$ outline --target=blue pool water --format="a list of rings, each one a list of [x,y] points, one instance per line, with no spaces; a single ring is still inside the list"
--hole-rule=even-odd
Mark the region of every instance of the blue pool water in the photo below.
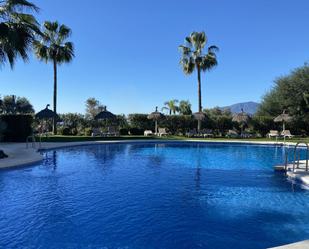
[[[76,248],[133,249],[151,248],[260,249],[289,243],[309,238],[309,191],[289,182],[284,175],[274,172],[272,166],[283,161],[284,149],[279,147],[245,145],[182,143],[126,143],[122,144],[96,145],[67,148],[44,152],[44,162],[29,167],[0,171],[0,248]]]

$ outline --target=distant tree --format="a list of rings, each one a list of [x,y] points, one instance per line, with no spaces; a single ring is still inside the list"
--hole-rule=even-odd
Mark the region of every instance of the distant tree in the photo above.
[[[208,124],[208,128],[213,128],[211,129],[217,130],[221,133],[225,133],[228,130],[233,128],[232,115],[231,111],[228,109],[223,110],[218,107],[214,107],[216,108],[202,110],[206,113]]]
[[[17,97],[14,95],[7,95],[9,96],[4,96],[0,103],[1,103],[1,109],[0,107],[1,113],[8,114],[27,114],[34,113],[34,111],[33,107],[29,101],[29,100],[24,97]]]
[[[169,114],[169,115],[174,114],[179,111],[179,106],[178,108],[177,103],[180,102],[176,99],[171,100],[167,101],[164,103],[165,107],[162,107],[162,110],[168,110]]]
[[[206,34],[203,32],[192,32],[189,36],[185,38],[185,45],[178,46],[182,53],[182,57],[180,63],[185,74],[191,74],[196,68],[198,79],[198,111],[202,113],[202,107],[201,84],[201,71],[205,72],[210,70],[217,65],[217,60],[216,53],[219,47],[213,46],[208,47],[206,55],[202,52],[208,40]],[[201,120],[198,123],[198,131],[201,127]]]
[[[54,83],[53,104],[53,108],[55,113],[57,113],[57,66],[61,64],[71,62],[74,56],[74,52],[73,43],[65,41],[71,36],[71,29],[65,25],[61,25],[57,22],[52,22],[46,21],[41,35],[39,40],[34,41],[34,45],[35,53],[39,59],[45,61],[46,63],[50,61],[53,63],[54,75]],[[53,122],[53,131],[55,135],[57,132],[57,122],[56,117]]]
[[[39,25],[34,16],[29,13],[38,11],[38,7],[31,3],[25,0],[2,0],[0,3],[0,66],[8,61],[12,68],[14,63],[19,56],[24,60],[28,60],[28,52],[31,47],[33,41],[36,33],[39,33]]]
[[[188,101],[182,100],[179,103],[179,113],[183,115],[191,115],[192,113],[191,107],[191,103],[187,100]]]
[[[95,116],[100,112],[104,110],[104,105],[101,104],[100,101],[92,97],[86,100],[86,115],[85,115],[87,119],[94,119]]]
[[[283,112],[283,110],[286,110],[288,114],[294,117],[294,120],[291,126],[295,130],[301,133],[309,132],[309,110],[307,93],[309,93],[309,65],[305,65],[292,71],[289,75],[285,76],[279,78],[274,81],[274,87],[263,97],[262,102],[255,116],[266,117],[271,117],[272,119]]]
[[[67,114],[63,114],[59,115],[63,123],[63,127],[62,132],[65,128],[67,130],[69,134],[67,135],[76,135],[80,133],[87,127],[87,123],[84,117],[84,115],[77,113],[65,113]]]

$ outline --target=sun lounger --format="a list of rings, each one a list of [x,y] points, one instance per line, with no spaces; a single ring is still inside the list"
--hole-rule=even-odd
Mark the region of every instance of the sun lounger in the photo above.
[[[202,129],[201,135],[205,138],[210,137],[214,137],[214,135],[212,131],[213,130],[207,129],[203,130]]]
[[[226,133],[226,137],[232,138],[236,138],[240,136],[239,135],[235,130],[228,130],[227,135]]]
[[[158,131],[158,136],[160,136],[160,137],[169,135],[169,133],[168,133],[166,128],[159,128]]]
[[[281,132],[281,136],[287,138],[291,138],[295,136],[291,134],[290,130],[285,130]]]
[[[152,136],[153,134],[154,133],[150,130],[145,130],[144,132],[144,136]]]
[[[106,134],[108,136],[119,136],[119,132],[117,128],[113,126],[109,127],[108,126],[108,130]]]
[[[194,130],[189,130],[188,133],[187,131],[185,135],[188,137],[193,137],[197,135],[197,133],[196,129],[192,129]]]
[[[101,130],[97,128],[93,128],[91,136],[93,137],[98,136],[102,136],[102,134]]]
[[[278,138],[279,136],[279,134],[277,130],[270,130],[270,131],[267,136],[269,137],[267,138],[272,138],[273,137]]]

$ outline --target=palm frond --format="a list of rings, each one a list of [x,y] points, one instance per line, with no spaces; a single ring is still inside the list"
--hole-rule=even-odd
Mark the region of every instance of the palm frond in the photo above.
[[[44,28],[49,31],[56,32],[58,28],[59,25],[57,21],[53,22],[49,21],[45,21],[44,24]]]
[[[178,47],[179,49],[182,53],[182,54],[187,56],[188,55],[191,53],[191,49],[190,48],[183,45],[181,45]]]
[[[190,74],[194,71],[195,67],[195,64],[192,58],[182,58],[180,62],[180,63],[182,66],[183,72],[186,74]]]
[[[208,49],[208,53],[214,53],[219,52],[219,48],[217,46],[211,45],[213,46],[209,46]]]
[[[63,63],[67,63],[71,61],[75,55],[74,54],[74,46],[72,42],[64,42],[71,34],[71,29],[65,25],[60,25],[56,22],[45,21],[43,27],[44,27],[43,31],[42,41],[37,41],[34,43],[34,47],[37,57],[42,59],[46,61],[55,61],[59,64]]]
[[[66,39],[71,35],[71,29],[65,25],[62,25],[59,27],[58,36],[61,40],[61,42]]]
[[[28,1],[24,0],[6,0],[4,6],[2,7],[8,11],[12,12],[18,10],[16,9],[20,10],[24,9],[31,10],[37,12],[39,11],[39,8],[34,4]]]
[[[0,24],[0,63],[2,64],[7,61],[13,67],[15,60],[20,57],[24,60],[28,60],[28,53],[31,47],[32,41],[34,40],[36,32],[39,32],[39,25],[34,16],[26,13],[21,12],[24,10],[31,11],[38,11],[38,8],[33,4],[25,0],[6,0],[4,1],[0,1],[0,15],[3,21]]]
[[[201,67],[202,71],[208,71],[214,67],[218,64],[216,57],[217,56],[210,55],[212,54],[208,54],[204,56],[200,59],[202,59],[200,65],[200,69]]]

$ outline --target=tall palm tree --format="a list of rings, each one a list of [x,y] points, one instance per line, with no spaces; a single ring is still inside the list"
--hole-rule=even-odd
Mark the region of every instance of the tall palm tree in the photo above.
[[[192,113],[191,107],[191,103],[187,100],[188,101],[184,100],[181,100],[179,103],[179,113],[183,115],[191,115]]]
[[[202,53],[208,40],[206,34],[203,32],[192,32],[189,36],[185,38],[185,45],[178,46],[182,53],[182,56],[180,62],[181,65],[185,74],[191,74],[196,68],[198,79],[198,112],[202,112],[202,106],[201,85],[201,71],[205,72],[210,70],[217,65],[217,60],[216,53],[218,50],[218,46],[209,46],[207,49],[207,53]],[[198,131],[200,131],[201,125],[201,120],[198,120]]]
[[[44,26],[41,37],[41,40],[35,40],[34,45],[35,52],[38,58],[46,62],[52,62],[54,71],[54,81],[53,104],[53,108],[55,113],[57,113],[57,66],[63,63],[67,63],[71,62],[74,56],[74,48],[72,42],[67,42],[66,39],[70,37],[71,33],[71,29],[65,25],[61,25],[57,22],[52,22],[46,21],[43,26]],[[53,131],[55,135],[57,133],[56,118],[54,118],[53,127]]]
[[[164,102],[165,107],[162,107],[162,112],[163,110],[167,110],[169,111],[169,115],[173,114],[171,113],[175,114],[177,114],[175,113],[179,111],[179,109],[177,105],[178,102],[180,102],[176,99],[172,99],[174,100],[171,100]]]
[[[39,33],[39,25],[34,16],[28,13],[37,12],[38,11],[38,7],[31,3],[25,0],[0,0],[0,65],[8,62],[12,68],[15,62],[18,57],[20,57],[24,60],[28,60],[28,53],[34,39],[36,33]],[[22,11],[28,12],[26,14]]]

